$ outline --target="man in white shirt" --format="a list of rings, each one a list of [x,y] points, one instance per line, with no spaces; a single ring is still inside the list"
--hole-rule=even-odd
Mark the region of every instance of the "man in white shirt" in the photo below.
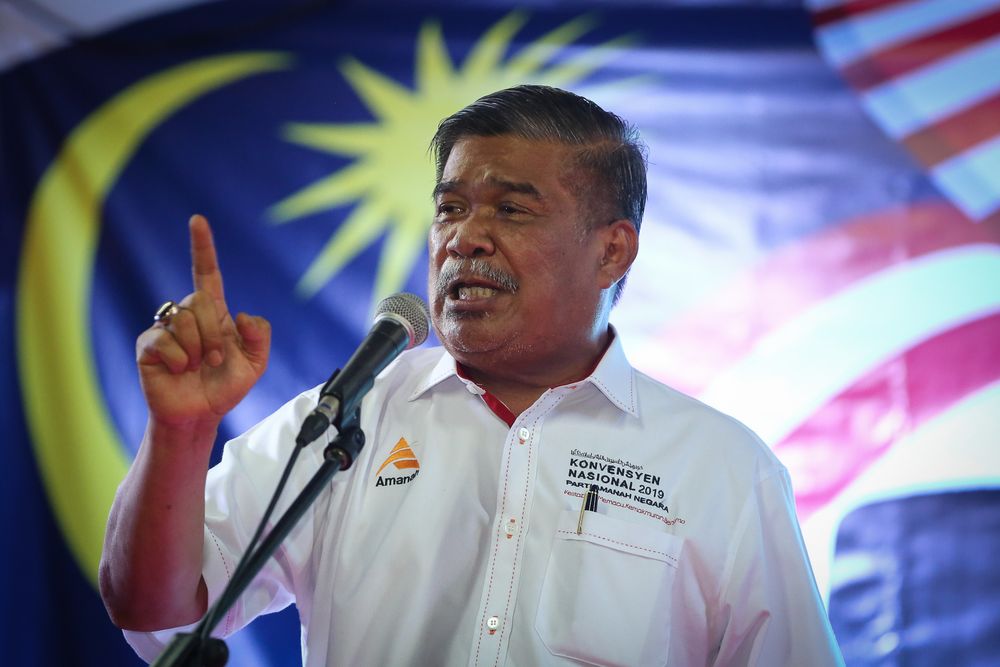
[[[258,616],[296,602],[302,621],[306,665],[388,664],[828,665],[841,661],[804,552],[786,471],[746,427],[634,371],[607,319],[635,255],[646,193],[644,156],[634,129],[582,97],[547,87],[523,86],[488,95],[443,121],[433,142],[437,160],[436,215],[429,235],[431,319],[444,348],[407,352],[381,375],[362,405],[361,424],[369,442],[352,468],[335,479],[219,628],[228,635]],[[315,406],[318,390],[307,391],[229,445],[222,463],[206,475],[208,457],[220,419],[248,392],[266,367],[270,327],[258,317],[229,315],[207,221],[195,215],[191,223],[195,291],[140,337],[137,346],[142,388],[151,414],[141,448],[112,508],[101,571],[102,592],[110,614],[142,657],[155,658],[167,633],[150,632],[195,622],[222,589],[256,525],[304,416]],[[320,446],[306,450],[283,497],[292,498],[318,464]]]

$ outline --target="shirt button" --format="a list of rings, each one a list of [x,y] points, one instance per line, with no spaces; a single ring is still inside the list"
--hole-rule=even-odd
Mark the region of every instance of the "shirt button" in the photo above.
[[[518,436],[519,438],[520,444],[524,444],[529,437],[530,433],[529,429],[525,428],[526,427],[521,427],[518,432]]]
[[[499,618],[496,616],[491,616],[488,620],[487,618],[486,626],[488,630],[491,635],[495,633],[499,627]]]
[[[516,531],[516,518],[510,518],[506,524],[505,533],[508,539],[512,538]]]

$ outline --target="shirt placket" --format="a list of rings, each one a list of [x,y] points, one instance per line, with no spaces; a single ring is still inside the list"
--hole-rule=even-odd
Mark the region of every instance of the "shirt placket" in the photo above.
[[[469,665],[483,666],[504,664],[512,625],[511,618],[515,606],[534,483],[537,466],[540,427],[545,417],[560,399],[551,392],[546,392],[535,404],[516,419],[507,436],[499,481],[497,512],[490,545],[490,557],[481,598],[476,634],[474,635]]]

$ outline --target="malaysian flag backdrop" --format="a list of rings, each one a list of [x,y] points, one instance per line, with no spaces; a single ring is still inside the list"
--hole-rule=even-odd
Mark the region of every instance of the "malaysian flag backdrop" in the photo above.
[[[824,54],[858,93],[863,103],[888,136],[902,143],[923,165],[938,186],[973,221],[997,220],[1000,211],[1000,102],[1000,3],[995,0],[808,0],[816,22],[818,42]]]
[[[268,317],[276,330],[270,367],[259,385],[225,421],[220,440],[235,435],[343,363],[367,329],[373,302],[396,290],[423,292],[433,172],[425,148],[438,120],[486,92],[521,82],[547,83],[580,92],[637,124],[650,148],[650,195],[638,259],[613,319],[635,366],[741,419],[762,436],[791,471],[800,521],[838,639],[849,665],[993,665],[1000,661],[1000,449],[1000,0],[761,0],[757,1],[530,3],[377,0],[339,3],[232,0],[184,5],[9,60],[0,72],[0,339],[3,348],[0,419],[4,442],[4,663],[21,665],[138,664],[105,614],[94,586],[103,528],[112,497],[141,437],[145,415],[134,368],[134,340],[160,302],[190,292],[186,220],[195,211],[212,219],[231,306]],[[298,617],[290,608],[229,639],[235,665],[289,665],[298,661]],[[0,6],[0,55],[28,41],[58,43],[48,32],[68,23],[44,4],[20,0]]]

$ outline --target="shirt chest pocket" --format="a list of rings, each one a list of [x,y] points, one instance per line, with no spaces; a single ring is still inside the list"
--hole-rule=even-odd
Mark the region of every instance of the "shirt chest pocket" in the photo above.
[[[597,665],[666,665],[670,638],[670,606],[673,586],[683,539],[672,535],[591,512],[586,513],[581,534],[576,533],[579,512],[567,509],[560,517],[542,588],[535,626],[540,638],[551,653]]]

